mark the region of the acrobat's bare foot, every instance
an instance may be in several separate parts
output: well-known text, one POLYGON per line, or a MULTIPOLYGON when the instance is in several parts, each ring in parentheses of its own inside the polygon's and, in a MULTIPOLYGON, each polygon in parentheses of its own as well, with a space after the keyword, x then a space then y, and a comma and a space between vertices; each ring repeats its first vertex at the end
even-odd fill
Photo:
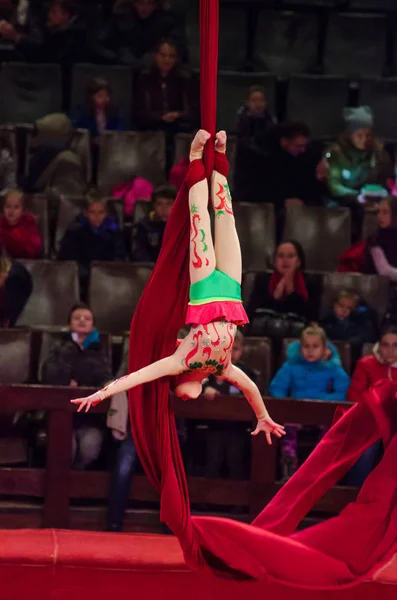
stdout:
POLYGON ((226 153, 226 149, 227 135, 225 131, 221 129, 216 135, 215 150, 221 153, 226 153))
POLYGON ((204 147, 207 142, 211 136, 206 130, 200 129, 196 134, 191 144, 190 153, 189 158, 191 162, 194 160, 201 159, 203 155, 204 147))

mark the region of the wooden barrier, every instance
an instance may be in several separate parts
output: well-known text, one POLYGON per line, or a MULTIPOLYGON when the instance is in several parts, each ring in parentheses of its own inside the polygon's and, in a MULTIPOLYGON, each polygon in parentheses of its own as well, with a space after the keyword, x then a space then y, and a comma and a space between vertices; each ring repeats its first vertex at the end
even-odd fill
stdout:
MULTIPOLYGON (((81 472, 71 470, 72 436, 72 418, 76 408, 68 401, 76 396, 76 389, 65 387, 35 386, 19 385, 15 386, 4 386, 0 388, 0 415, 13 414, 19 411, 43 410, 48 412, 48 438, 46 469, 14 468, 0 468, 0 494, 1 498, 18 496, 42 498, 44 504, 42 526, 56 528, 68 528, 70 523, 70 499, 107 499, 110 473, 89 471, 81 472)), ((251 437, 252 453, 250 481, 212 480, 194 477, 188 478, 191 502, 228 506, 243 505, 248 507, 250 518, 254 518, 279 489, 281 484, 276 482, 277 441, 268 447, 264 434, 251 437)), ((254 422, 252 412, 248 404, 242 397, 225 396, 210 402, 203 400, 184 402, 176 398, 172 399, 175 415, 188 420, 221 420, 254 422)), ((266 404, 270 413, 275 420, 281 423, 291 422, 306 425, 330 425, 335 409, 339 403, 331 402, 265 398, 266 404)), ((351 488, 335 487, 322 498, 314 510, 325 513, 337 513, 349 502, 354 500, 357 491, 351 488)), ((158 495, 145 476, 135 476, 131 489, 131 500, 154 501, 158 499, 158 495)), ((91 412, 100 413, 108 412, 109 401, 105 401, 93 408, 91 412)), ((79 389, 79 397, 92 393, 92 389, 79 389)))

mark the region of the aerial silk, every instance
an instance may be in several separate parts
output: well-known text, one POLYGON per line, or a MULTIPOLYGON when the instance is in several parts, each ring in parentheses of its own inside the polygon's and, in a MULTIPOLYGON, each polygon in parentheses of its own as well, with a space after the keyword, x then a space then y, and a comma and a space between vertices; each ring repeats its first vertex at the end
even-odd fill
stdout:
MULTIPOLYGON (((188 488, 173 415, 169 400, 170 377, 130 389, 129 401, 132 430, 139 457, 150 481, 159 492, 161 500, 160 517, 178 538, 187 563, 191 568, 208 570, 219 576, 241 579, 267 579, 305 588, 322 589, 335 589, 356 584, 368 577, 393 556, 397 548, 397 417, 396 386, 389 382, 382 383, 366 394, 361 402, 348 411, 326 435, 307 461, 250 525, 216 517, 191 517, 188 488), (339 516, 296 533, 297 525, 327 490, 332 487, 357 460, 359 456, 379 438, 383 440, 385 451, 381 462, 365 483, 356 501, 345 508, 339 516)), ((174 352, 178 331, 184 324, 188 300, 189 278, 188 260, 189 248, 188 188, 183 183, 169 217, 159 258, 134 314, 130 332, 129 371, 134 371, 174 352)), ((216 92, 218 25, 218 0, 201 0, 200 13, 201 35, 201 98, 202 126, 214 136, 216 121, 216 92)), ((214 156, 209 143, 205 156, 207 175, 212 172, 214 156)))

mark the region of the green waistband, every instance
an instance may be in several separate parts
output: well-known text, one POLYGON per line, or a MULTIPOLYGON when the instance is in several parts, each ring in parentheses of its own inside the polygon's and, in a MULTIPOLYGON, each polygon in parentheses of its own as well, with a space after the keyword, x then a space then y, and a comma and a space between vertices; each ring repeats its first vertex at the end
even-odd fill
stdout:
POLYGON ((221 301, 229 301, 240 302, 242 301, 241 292, 241 285, 235 280, 225 273, 216 269, 209 276, 198 282, 191 284, 189 298, 190 296, 190 304, 196 305, 208 302, 221 301))

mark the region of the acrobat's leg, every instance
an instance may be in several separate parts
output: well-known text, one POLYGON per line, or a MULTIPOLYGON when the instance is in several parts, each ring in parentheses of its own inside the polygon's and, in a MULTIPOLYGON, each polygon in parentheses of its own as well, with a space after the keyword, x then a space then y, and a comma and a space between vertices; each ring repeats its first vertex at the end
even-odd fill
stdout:
POLYGON ((190 258, 189 263, 191 284, 199 281, 210 275, 215 270, 215 256, 212 238, 211 229, 210 216, 208 210, 208 184, 205 175, 204 165, 202 161, 202 157, 205 144, 211 135, 203 130, 199 130, 192 143, 190 153, 190 161, 189 170, 187 176, 187 183, 189 187, 190 231, 190 258))
POLYGON ((216 267, 240 283, 242 278, 242 261, 240 244, 235 225, 230 189, 227 180, 229 165, 226 155, 226 133, 222 131, 217 134, 215 158, 215 165, 211 183, 211 199, 215 215, 215 245, 216 267))

